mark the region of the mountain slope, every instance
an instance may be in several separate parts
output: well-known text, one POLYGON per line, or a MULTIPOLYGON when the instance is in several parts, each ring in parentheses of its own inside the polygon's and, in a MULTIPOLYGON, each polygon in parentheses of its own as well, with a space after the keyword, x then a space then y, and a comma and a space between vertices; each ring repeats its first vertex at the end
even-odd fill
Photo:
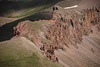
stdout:
POLYGON ((26 37, 33 42, 34 42, 37 47, 38 48, 42 50, 40 51, 43 51, 46 56, 46 57, 55 62, 59 62, 60 63, 66 67, 68 66, 71 67, 79 67, 81 66, 86 67, 90 66, 91 67, 99 67, 100 65, 100 57, 99 59, 100 53, 100 49, 99 43, 100 37, 99 32, 100 34, 99 28, 100 30, 99 15, 99 8, 93 9, 95 8, 88 10, 83 11, 85 12, 80 12, 80 13, 73 9, 65 10, 62 7, 56 6, 52 8, 56 8, 58 10, 54 10, 52 15, 52 19, 50 20, 41 20, 33 22, 29 21, 25 21, 20 23, 16 26, 14 28, 14 36, 13 38, 19 37, 23 36, 26 37))
POLYGON ((3 2, 1 0, 0 5, 1 12, 0 10, 0 16, 12 17, 15 18, 29 16, 39 12, 50 7, 60 1, 62 0, 50 0, 52 2, 49 2, 49 0, 32 0, 33 1, 25 2, 21 2, 19 1, 15 2, 11 1, 3 2), (3 7, 2 8, 2 6, 3 6, 3 7))
POLYGON ((0 45, 0 67, 28 67, 26 66, 33 67, 63 67, 57 63, 54 63, 49 60, 45 57, 44 56, 42 52, 33 44, 35 43, 33 43, 27 39, 23 37, 18 37, 20 38, 13 39, 9 41, 1 42, 0 45))
POLYGON ((75 49, 72 45, 68 46, 70 47, 65 49, 67 50, 65 51, 60 50, 60 49, 55 52, 56 54, 57 57, 58 55, 61 64, 67 64, 63 66, 67 67, 65 66, 68 65, 68 67, 99 67, 100 65, 100 57, 99 59, 100 53, 100 31, 99 33, 97 29, 96 26, 93 28, 94 30, 93 29, 94 33, 89 35, 90 36, 84 36, 82 37, 83 39, 81 43, 77 45, 79 48, 80 49, 75 49))
POLYGON ((97 7, 93 8, 93 6, 97 4, 93 3, 95 1, 85 0, 65 0, 58 3, 54 6, 53 7, 43 11, 31 16, 20 19, 10 23, 8 23, 0 27, 0 31, 3 33, 0 33, 1 37, 0 38, 0 55, 0 65, 3 66, 7 67, 8 66, 12 67, 16 66, 18 67, 22 66, 23 67, 27 66, 31 67, 58 67, 62 66, 57 64, 59 63, 61 64, 65 67, 100 67, 100 24, 100 7, 97 7), (71 6, 76 5, 76 3, 78 7, 77 8, 67 9, 65 10, 64 8, 68 6, 68 7, 71 6), (84 7, 84 5, 88 4, 90 3, 93 5, 88 5, 84 7), (83 7, 85 8, 80 8, 79 5, 83 7), (9 41, 4 41, 7 40, 9 41), (91 6, 91 10, 90 8, 91 6))
POLYGON ((95 7, 100 7, 100 0, 83 0, 77 5, 79 6, 78 9, 80 10, 87 9, 95 7))

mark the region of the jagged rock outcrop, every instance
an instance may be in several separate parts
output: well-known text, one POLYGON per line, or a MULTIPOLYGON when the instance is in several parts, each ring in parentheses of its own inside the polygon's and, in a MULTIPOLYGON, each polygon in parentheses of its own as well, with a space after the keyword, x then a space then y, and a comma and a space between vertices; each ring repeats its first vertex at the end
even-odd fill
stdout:
MULTIPOLYGON (((49 23, 45 24, 41 24, 42 26, 43 28, 44 26, 45 31, 40 30, 36 29, 36 31, 33 31, 32 32, 31 28, 29 28, 28 24, 24 22, 20 23, 15 27, 14 28, 14 35, 17 36, 26 36, 34 42, 37 46, 38 47, 43 51, 44 51, 44 52, 46 56, 47 57, 51 60, 54 61, 58 61, 59 57, 58 59, 55 55, 55 50, 59 49, 66 50, 65 47, 66 47, 70 48, 70 44, 71 45, 78 49, 77 43, 81 43, 82 39, 83 34, 84 35, 88 36, 91 33, 93 33, 92 27, 100 22, 100 8, 98 8, 88 9, 80 13, 74 12, 76 11, 70 12, 70 10, 65 11, 64 9, 60 8, 57 7, 57 10, 53 12, 53 18, 47 22, 49 22, 49 23), (51 21, 52 21, 51 24, 50 21, 51 21), (31 32, 29 31, 31 30, 31 32), (35 32, 35 34, 33 33, 35 32)), ((54 11, 54 8, 53 9, 54 11)), ((98 27, 99 29, 99 26, 98 27)))
POLYGON ((46 39, 49 39, 55 47, 55 48, 59 48, 64 49, 65 44, 68 48, 70 44, 71 45, 72 45, 76 47, 77 48, 78 48, 77 43, 80 43, 82 40, 82 36, 85 35, 90 35, 88 34, 93 33, 93 30, 90 28, 93 26, 98 23, 99 23, 100 18, 99 17, 99 12, 98 12, 94 9, 88 9, 90 10, 86 10, 80 15, 74 13, 74 16, 73 14, 71 15, 65 15, 65 12, 63 12, 55 11, 53 15, 53 20, 54 20, 57 22, 53 25, 49 25, 49 28, 47 25, 47 29, 48 33, 49 34, 45 35, 49 37, 46 39))
POLYGON ((14 36, 23 36, 27 35, 29 31, 28 30, 28 25, 23 22, 21 24, 20 22, 17 26, 13 28, 14 30, 14 36))

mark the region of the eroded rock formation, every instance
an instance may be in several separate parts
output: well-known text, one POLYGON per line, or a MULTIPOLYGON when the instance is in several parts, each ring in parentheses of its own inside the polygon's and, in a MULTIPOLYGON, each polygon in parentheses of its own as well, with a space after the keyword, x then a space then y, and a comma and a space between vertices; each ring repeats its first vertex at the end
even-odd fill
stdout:
POLYGON ((19 23, 16 27, 12 28, 14 29, 14 36, 23 36, 27 35, 29 31, 28 30, 28 25, 23 22, 19 23))
POLYGON ((81 42, 82 40, 82 36, 85 35, 90 35, 88 34, 93 33, 93 30, 90 28, 93 26, 98 23, 99 23, 100 18, 99 17, 99 12, 98 12, 94 9, 88 9, 90 10, 86 10, 80 15, 74 13, 74 16, 73 14, 68 16, 63 12, 62 13, 58 11, 54 12, 53 17, 53 19, 57 22, 53 25, 49 25, 49 27, 47 27, 48 34, 45 36, 48 36, 47 40, 48 39, 53 42, 51 43, 56 46, 54 47, 56 48, 60 48, 64 49, 64 45, 66 45, 68 48, 70 44, 71 45, 72 45, 76 47, 77 49, 78 47, 76 44, 81 42))
MULTIPOLYGON (((44 51, 44 52, 46 56, 47 57, 51 60, 54 61, 58 61, 59 57, 58 59, 55 55, 55 50, 59 49, 66 50, 65 47, 71 48, 70 47, 70 45, 74 46, 77 50, 78 48, 77 43, 81 43, 82 39, 83 34, 84 35, 88 36, 89 34, 93 33, 93 30, 91 29, 94 25, 99 24, 100 20, 100 8, 98 8, 88 9, 80 13, 75 12, 65 11, 64 10, 59 8, 60 9, 53 12, 53 18, 50 20, 54 22, 55 23, 42 24, 43 28, 44 26, 45 32, 44 31, 40 31, 40 30, 30 32, 30 29, 27 24, 23 22, 18 24, 15 28, 14 26, 14 36, 27 36, 28 38, 33 40, 33 41, 37 46, 38 47, 43 51, 44 51), (35 35, 34 33, 31 32, 37 32, 35 33, 39 35, 35 35), (43 33, 43 34, 40 33, 44 32, 43 33)), ((100 27, 99 25, 98 28, 100 27)), ((54 10, 54 8, 52 9, 54 10)))

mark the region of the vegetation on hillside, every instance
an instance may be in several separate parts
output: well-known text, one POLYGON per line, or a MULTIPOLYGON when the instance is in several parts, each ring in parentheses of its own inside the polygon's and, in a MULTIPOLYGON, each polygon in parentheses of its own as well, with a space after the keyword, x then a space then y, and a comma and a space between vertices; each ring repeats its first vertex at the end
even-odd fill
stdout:
POLYGON ((30 42, 30 41, 23 37, 21 38, 17 38, 9 41, 3 42, 5 43, 0 43, 0 67, 63 67, 57 63, 53 63, 53 62, 49 60, 45 57, 43 55, 35 46, 34 48, 34 44, 30 42))

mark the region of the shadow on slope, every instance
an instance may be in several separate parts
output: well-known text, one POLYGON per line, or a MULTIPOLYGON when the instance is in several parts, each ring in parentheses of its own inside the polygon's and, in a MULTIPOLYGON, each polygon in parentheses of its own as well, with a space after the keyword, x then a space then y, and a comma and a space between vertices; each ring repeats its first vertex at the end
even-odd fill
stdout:
POLYGON ((31 22, 37 21, 41 19, 41 20, 45 19, 43 20, 48 20, 52 18, 51 13, 46 12, 48 11, 43 11, 41 12, 40 12, 30 16, 22 18, 23 19, 19 19, 15 21, 8 23, 0 27, 0 33, 1 31, 0 36, 0 43, 1 41, 10 40, 13 36, 13 31, 14 33, 13 28, 13 27, 17 25, 18 23, 23 22, 26 20, 28 20, 33 21, 31 22))
MULTIPOLYGON (((27 17, 24 17, 24 18, 18 19, 18 20, 8 23, 0 27, 0 31, 1 33, 0 33, 0 43, 1 41, 10 40, 13 37, 13 33, 14 31, 13 31, 13 27, 16 26, 18 23, 22 22, 22 21, 29 20, 32 21, 32 22, 36 20, 37 21, 40 20, 40 19, 43 20, 44 19, 44 20, 48 20, 51 19, 52 17, 51 17, 51 13, 48 13, 48 11, 43 11, 38 13, 40 13, 33 14, 27 17)), ((55 0, 55 1, 52 1, 53 3, 51 3, 51 5, 42 9, 40 11, 44 9, 46 9, 52 6, 58 2, 62 0, 55 0)), ((47 1, 48 2, 48 1, 47 1)), ((47 3, 48 4, 48 3, 47 3)))
POLYGON ((13 12, 26 9, 38 7, 49 4, 54 3, 56 3, 62 0, 31 0, 33 1, 25 2, 19 2, 21 1, 16 2, 8 1, 4 2, 6 1, 1 1, 0 4, 0 16, 5 16, 13 12))

